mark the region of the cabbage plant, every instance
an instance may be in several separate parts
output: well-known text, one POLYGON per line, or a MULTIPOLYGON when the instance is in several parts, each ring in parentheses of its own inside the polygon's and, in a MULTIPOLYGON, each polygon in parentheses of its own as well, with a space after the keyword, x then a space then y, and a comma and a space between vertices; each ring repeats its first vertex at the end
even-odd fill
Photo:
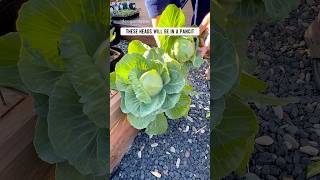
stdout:
POLYGON ((158 135, 164 133, 168 127, 167 118, 176 119, 187 115, 189 111, 191 100, 186 90, 188 86, 186 81, 185 74, 180 63, 158 48, 151 48, 139 41, 135 40, 129 44, 129 52, 117 64, 114 72, 111 73, 111 88, 121 92, 121 109, 123 112, 128 114, 128 119, 131 125, 138 129, 142 129, 146 128, 146 133, 150 135, 158 135))
POLYGON ((188 61, 192 59, 196 53, 196 50, 194 42, 192 38, 183 37, 179 37, 181 38, 176 39, 173 45, 172 50, 172 56, 176 58, 179 62, 183 63, 188 61))
MULTIPOLYGON (((160 42, 160 47, 168 54, 182 64, 184 69, 188 71, 192 68, 199 68, 203 64, 203 60, 201 56, 199 51, 196 50, 199 48, 199 41, 198 37, 190 36, 177 36, 159 35, 158 38, 160 42)), ((174 27, 177 28, 186 27, 186 18, 184 12, 174 4, 169 4, 162 13, 159 19, 159 23, 158 23, 157 27, 162 28, 174 27)))

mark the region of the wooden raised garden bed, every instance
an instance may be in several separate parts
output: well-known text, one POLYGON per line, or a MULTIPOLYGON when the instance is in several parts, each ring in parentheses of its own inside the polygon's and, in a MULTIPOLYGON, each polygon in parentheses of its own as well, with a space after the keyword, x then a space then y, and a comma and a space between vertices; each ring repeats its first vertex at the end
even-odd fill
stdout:
POLYGON ((35 151, 33 144, 34 131, 36 122, 36 115, 33 111, 32 100, 30 96, 15 90, 1 87, 0 88, 6 102, 6 106, 0 100, 0 180, 54 180, 54 167, 51 165, 39 159, 35 151))
POLYGON ((120 108, 121 98, 120 93, 116 91, 111 91, 110 94, 110 173, 112 173, 119 164, 121 160, 130 147, 138 133, 138 130, 132 127, 127 120, 127 116, 121 112, 120 108))

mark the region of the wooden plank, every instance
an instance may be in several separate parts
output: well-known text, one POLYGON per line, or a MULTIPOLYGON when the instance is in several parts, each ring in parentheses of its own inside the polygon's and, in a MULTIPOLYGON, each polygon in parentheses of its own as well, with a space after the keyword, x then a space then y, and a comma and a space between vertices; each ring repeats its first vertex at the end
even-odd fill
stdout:
POLYGON ((21 152, 9 165, 9 166, 0 173, 0 179, 15 180, 22 180, 20 179, 29 180, 54 180, 54 173, 51 172, 53 171, 54 172, 54 165, 49 164, 39 159, 35 151, 32 143, 26 147, 26 149, 21 152))
POLYGON ((110 97, 110 128, 112 129, 118 121, 119 120, 123 118, 124 118, 125 114, 123 113, 122 112, 120 108, 121 100, 121 96, 119 92, 113 91, 112 93, 111 91, 112 97, 110 97))
POLYGON ((6 105, 3 104, 1 100, 0 101, 0 118, 4 116, 5 116, 6 112, 7 113, 25 98, 26 95, 25 95, 22 93, 21 92, 6 88, 0 87, 0 90, 3 96, 6 103, 6 105))
POLYGON ((112 173, 114 169, 118 166, 121 160, 125 154, 129 149, 138 133, 138 130, 132 127, 127 120, 127 118, 122 118, 124 119, 119 120, 117 124, 110 130, 110 173, 112 173))
POLYGON ((35 151, 33 144, 34 131, 36 122, 36 114, 33 112, 32 99, 31 97, 26 97, 25 99, 9 111, 4 117, 0 118, 0 179, 17 180, 54 180, 54 175, 52 172, 53 165, 51 165, 39 159, 35 151))
POLYGON ((31 143, 32 144, 33 137, 36 120, 36 116, 32 109, 32 98, 28 96, 25 100, 20 103, 15 108, 8 112, 6 116, 1 118, 0 125, 0 154, 3 156, 0 156, 0 174, 4 168, 9 165, 18 155, 21 152, 31 143))

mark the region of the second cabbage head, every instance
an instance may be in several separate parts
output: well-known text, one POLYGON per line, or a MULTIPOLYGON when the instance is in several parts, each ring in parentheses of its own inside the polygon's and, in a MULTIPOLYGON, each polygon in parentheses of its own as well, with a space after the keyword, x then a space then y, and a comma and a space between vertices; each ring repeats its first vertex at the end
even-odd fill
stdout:
POLYGON ((131 125, 138 129, 142 129, 146 128, 146 133, 150 135, 156 135, 164 133, 168 127, 167 118, 173 119, 177 119, 184 116, 187 116, 191 100, 186 90, 189 86, 186 80, 186 75, 182 68, 181 64, 166 54, 160 49, 156 48, 152 48, 134 39, 129 45, 128 52, 117 64, 114 72, 111 73, 111 88, 121 92, 121 109, 123 112, 128 114, 128 119, 131 125))

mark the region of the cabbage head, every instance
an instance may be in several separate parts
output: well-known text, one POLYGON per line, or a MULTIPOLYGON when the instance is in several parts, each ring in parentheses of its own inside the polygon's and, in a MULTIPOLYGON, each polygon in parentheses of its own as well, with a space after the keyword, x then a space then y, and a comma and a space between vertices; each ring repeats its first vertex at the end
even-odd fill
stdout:
POLYGON ((192 68, 199 68, 203 62, 203 60, 200 55, 197 49, 199 45, 199 40, 192 37, 183 37, 183 36, 175 39, 173 45, 172 45, 170 54, 172 58, 176 59, 178 62, 182 63, 187 72, 192 68))
POLYGON ((142 129, 146 128, 146 132, 150 135, 156 135, 164 133, 168 127, 167 118, 176 119, 187 115, 191 101, 189 96, 185 92, 184 90, 187 85, 186 77, 179 62, 171 58, 168 59, 164 52, 158 49, 148 47, 139 41, 134 42, 129 44, 130 51, 116 64, 115 72, 110 73, 110 77, 111 89, 113 89, 121 92, 121 109, 123 112, 128 114, 128 120, 132 126, 138 129, 142 129))
POLYGON ((163 86, 163 82, 161 77, 158 72, 154 69, 148 71, 141 75, 140 80, 141 84, 142 82, 143 87, 150 96, 152 96, 156 95, 161 91, 163 86))
POLYGON ((177 39, 176 40, 173 45, 173 55, 178 61, 183 63, 191 60, 196 52, 195 48, 195 44, 192 38, 189 38, 181 37, 177 39))

